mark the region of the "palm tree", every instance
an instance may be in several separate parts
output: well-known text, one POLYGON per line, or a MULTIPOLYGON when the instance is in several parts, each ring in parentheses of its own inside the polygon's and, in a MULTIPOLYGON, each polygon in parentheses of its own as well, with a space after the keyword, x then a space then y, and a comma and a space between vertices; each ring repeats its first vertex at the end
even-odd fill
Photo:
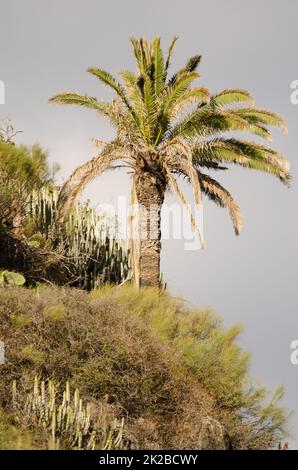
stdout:
MULTIPOLYGON (((160 224, 161 210, 167 188, 171 188, 185 205, 186 200, 178 185, 177 178, 181 176, 186 178, 193 187, 195 203, 199 205, 203 194, 220 206, 228 209, 236 235, 240 233, 242 220, 240 209, 231 195, 220 183, 204 172, 210 170, 226 170, 228 165, 232 164, 273 174, 288 186, 290 180, 288 163, 281 154, 269 147, 253 141, 235 137, 239 131, 272 140, 268 126, 276 126, 286 132, 286 127, 282 118, 273 112, 255 107, 251 95, 243 89, 227 89, 212 95, 207 89, 193 84, 199 77, 197 69, 202 57, 198 55, 191 57, 183 68, 169 76, 169 65, 177 37, 173 38, 166 56, 162 51, 159 37, 150 42, 144 39, 131 39, 137 72, 121 71, 122 84, 107 72, 98 68, 88 68, 89 72, 114 91, 117 96, 111 102, 104 102, 96 98, 71 92, 57 94, 50 99, 50 103, 73 104, 92 109, 105 116, 116 129, 116 138, 110 142, 96 141, 99 148, 98 155, 77 168, 63 186, 59 200, 59 218, 63 217, 91 179, 103 172, 115 168, 121 163, 132 170, 132 191, 133 201, 143 208, 138 219, 139 238, 134 247, 134 279, 137 284, 143 286, 158 286, 160 270, 161 234, 160 224), (143 236, 144 231, 150 235, 143 236)), ((192 226, 196 228, 196 220, 190 212, 192 226)))

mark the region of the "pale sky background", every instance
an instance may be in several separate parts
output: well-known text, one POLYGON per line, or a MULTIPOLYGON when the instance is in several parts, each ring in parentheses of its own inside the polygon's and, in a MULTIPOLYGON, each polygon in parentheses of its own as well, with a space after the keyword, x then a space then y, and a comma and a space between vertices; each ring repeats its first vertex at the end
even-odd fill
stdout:
MULTIPOLYGON (((111 139, 113 133, 107 122, 91 111, 69 107, 49 106, 46 100, 57 91, 75 90, 104 98, 112 96, 86 70, 88 66, 99 66, 115 74, 125 68, 134 68, 129 39, 132 35, 150 38, 160 35, 166 49, 174 34, 180 36, 172 62, 172 69, 183 65, 188 57, 197 53, 203 54, 201 83, 214 92, 229 87, 247 88, 255 97, 258 105, 281 113, 288 123, 289 135, 274 131, 273 145, 290 159, 294 181, 289 191, 274 177, 247 170, 233 169, 218 177, 234 195, 243 210, 244 226, 241 237, 235 238, 227 212, 205 202, 204 232, 207 245, 206 251, 184 251, 182 241, 168 241, 163 244, 162 269, 170 291, 199 306, 210 306, 225 319, 226 324, 243 323, 245 331, 240 340, 243 347, 252 353, 251 374, 272 389, 283 383, 286 388, 285 405, 296 412, 291 421, 294 434, 290 447, 298 449, 298 367, 290 364, 290 343, 298 337, 297 299, 298 295, 297 270, 298 253, 297 184, 298 106, 290 103, 290 83, 298 77, 298 26, 298 2, 291 0, 147 0, 104 1, 97 0, 0 0, 0 79, 6 84, 6 104, 0 106, 0 119, 10 116, 16 128, 24 132, 17 140, 29 144, 37 141, 49 151, 50 159, 60 164, 62 177, 67 177, 75 166, 91 156, 90 138, 111 139)), ((92 184, 86 193, 95 204, 115 201, 117 196, 127 194, 130 180, 124 172, 105 175, 92 184)))

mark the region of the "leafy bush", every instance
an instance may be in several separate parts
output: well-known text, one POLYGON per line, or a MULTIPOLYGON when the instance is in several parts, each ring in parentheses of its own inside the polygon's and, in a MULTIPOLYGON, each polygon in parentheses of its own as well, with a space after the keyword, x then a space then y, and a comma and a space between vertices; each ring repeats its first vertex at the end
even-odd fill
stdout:
POLYGON ((47 184, 51 184, 53 175, 48 167, 47 158, 47 154, 37 144, 30 147, 22 145, 18 146, 11 142, 5 142, 0 139, 0 184, 1 188, 0 209, 0 224, 4 224, 10 228, 16 230, 20 228, 22 218, 26 213, 30 199, 31 191, 38 189, 47 184))
POLYGON ((264 404, 265 389, 251 385, 247 375, 248 357, 236 344, 237 329, 224 330, 220 321, 212 312, 186 308, 182 301, 154 290, 136 290, 131 287, 105 287, 89 293, 72 289, 43 287, 33 290, 14 287, 2 290, 0 294, 0 338, 5 341, 6 363, 0 367, 0 406, 9 408, 8 398, 12 381, 17 379, 20 392, 26 397, 35 376, 50 377, 61 384, 69 381, 71 388, 79 388, 83 401, 91 402, 96 409, 104 405, 114 420, 125 418, 124 442, 126 447, 137 448, 197 448, 203 420, 207 417, 218 419, 225 427, 235 449, 260 449, 273 447, 282 438, 285 421, 284 411, 277 404, 280 393, 268 405, 264 404))
POLYGON ((241 350, 235 341, 242 328, 236 325, 228 330, 224 329, 219 318, 211 310, 186 309, 181 299, 176 299, 165 293, 161 296, 158 290, 139 291, 126 286, 125 288, 114 292, 118 299, 127 306, 130 312, 141 317, 144 321, 154 329, 159 336, 181 354, 184 363, 189 370, 212 395, 220 406, 226 408, 232 408, 250 405, 253 392, 246 388, 248 379, 246 373, 249 361, 249 354, 241 350))

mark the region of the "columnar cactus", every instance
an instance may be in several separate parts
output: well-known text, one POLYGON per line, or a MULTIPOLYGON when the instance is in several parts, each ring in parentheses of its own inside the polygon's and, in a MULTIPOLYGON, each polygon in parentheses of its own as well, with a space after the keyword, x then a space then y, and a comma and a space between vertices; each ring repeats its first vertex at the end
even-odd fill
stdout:
POLYGON ((91 415, 90 405, 84 403, 80 396, 79 391, 77 388, 72 396, 68 382, 67 382, 61 398, 57 393, 57 388, 55 384, 52 380, 45 381, 35 377, 32 392, 28 393, 24 404, 18 397, 16 380, 12 385, 12 400, 14 412, 19 422, 28 425, 32 427, 39 426, 43 428, 49 436, 48 441, 48 449, 53 450, 57 450, 61 448, 66 448, 76 450, 93 450, 97 448, 106 450, 117 449, 121 448, 124 423, 123 419, 120 423, 116 420, 109 425, 107 430, 102 438, 103 431, 96 428, 95 421, 91 415))
POLYGON ((35 221, 36 234, 30 237, 29 243, 37 245, 41 242, 40 238, 47 240, 48 248, 57 250, 63 253, 73 261, 80 274, 75 286, 85 289, 91 290, 104 283, 121 283, 129 276, 130 268, 130 253, 124 242, 116 240, 110 236, 108 225, 104 217, 93 209, 79 204, 71 211, 63 224, 56 225, 55 218, 58 196, 58 190, 45 188, 31 196, 30 213, 31 219, 35 221))

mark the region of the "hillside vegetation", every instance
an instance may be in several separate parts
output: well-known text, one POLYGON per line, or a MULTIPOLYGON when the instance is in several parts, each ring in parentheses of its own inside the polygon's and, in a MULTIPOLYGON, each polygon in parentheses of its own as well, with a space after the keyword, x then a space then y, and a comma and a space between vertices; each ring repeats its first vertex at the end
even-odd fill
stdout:
POLYGON ((69 285, 83 289, 90 290, 104 283, 121 283, 128 277, 130 266, 129 249, 121 243, 111 238, 105 214, 100 214, 86 204, 76 204, 62 223, 58 223, 56 217, 59 192, 55 178, 57 167, 51 168, 48 162, 47 153, 38 145, 31 146, 17 145, 8 138, 3 140, 0 133, 0 270, 4 269, 24 273, 28 286, 47 281, 60 285, 69 285))
MULTIPOLYGON (((124 417, 124 426, 121 446, 125 448, 164 449, 191 449, 219 447, 238 449, 266 449, 274 447, 283 436, 285 420, 284 411, 275 403, 281 394, 280 389, 268 403, 264 404, 266 393, 263 387, 253 385, 247 374, 248 370, 249 356, 238 347, 236 339, 240 331, 237 326, 225 331, 219 318, 208 310, 190 309, 180 300, 154 289, 137 290, 130 286, 115 287, 105 286, 90 293, 70 288, 41 286, 34 289, 22 287, 0 288, 0 338, 4 341, 6 360, 0 367, 0 448, 48 448, 49 433, 36 420, 26 404, 35 379, 53 380, 60 395, 68 382, 72 391, 78 388, 84 403, 90 403, 90 411, 96 432, 103 436, 112 422, 120 422, 124 417), (212 426, 224 431, 224 440, 216 445, 216 438, 209 433, 212 426), (13 400, 12 385, 17 384, 18 395, 13 400)), ((68 448, 67 442, 62 440, 60 448, 68 448)))

